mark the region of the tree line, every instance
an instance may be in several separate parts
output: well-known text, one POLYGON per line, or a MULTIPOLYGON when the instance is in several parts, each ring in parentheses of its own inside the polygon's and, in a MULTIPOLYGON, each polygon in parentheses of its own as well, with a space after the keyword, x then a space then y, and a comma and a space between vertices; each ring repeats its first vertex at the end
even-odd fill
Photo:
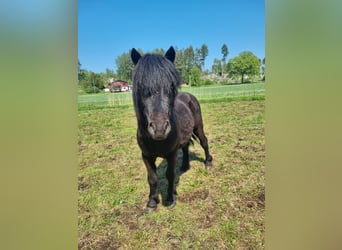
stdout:
MULTIPOLYGON (((197 83, 198 74, 200 76, 204 68, 205 64, 205 60, 208 54, 208 47, 204 44, 199 48, 194 48, 190 45, 188 48, 182 49, 175 47, 176 54, 176 58, 174 63, 176 67, 180 73, 184 82, 191 83, 197 83)), ((130 81, 132 73, 134 66, 130 58, 130 51, 124 53, 117 57, 115 61, 117 68, 116 76, 120 79, 126 81, 130 81)), ((166 50, 162 49, 155 49, 146 53, 151 53, 164 54, 166 50)), ((137 49, 140 54, 144 54, 142 50, 139 48, 137 49)))
POLYGON ((108 83, 109 79, 115 76, 114 70, 109 69, 107 68, 105 72, 97 73, 84 69, 82 69, 80 61, 78 61, 78 83, 81 88, 82 89, 87 93, 97 93, 101 91, 104 87, 108 85, 108 83))
MULTIPOLYGON (((205 63, 209 52, 207 44, 203 44, 198 48, 194 48, 191 44, 189 47, 182 49, 175 47, 176 53, 175 65, 182 77, 184 83, 193 86, 197 86, 213 84, 215 80, 202 76, 210 73, 220 79, 229 79, 232 81, 237 81, 244 83, 247 77, 250 78, 261 75, 264 81, 265 69, 265 58, 262 60, 249 51, 243 51, 237 56, 228 60, 229 50, 226 44, 222 45, 221 50, 222 58, 215 58, 211 68, 211 72, 205 69, 205 63)), ((108 84, 108 80, 113 77, 131 83, 131 78, 134 67, 130 57, 130 50, 123 53, 116 58, 115 61, 117 68, 116 72, 110 69, 106 69, 106 72, 96 73, 82 69, 79 61, 79 85, 88 93, 95 93, 108 84)), ((145 53, 154 53, 163 54, 165 53, 164 49, 153 49, 155 50, 145 53)), ((138 48, 139 53, 144 54, 142 50, 138 48)))

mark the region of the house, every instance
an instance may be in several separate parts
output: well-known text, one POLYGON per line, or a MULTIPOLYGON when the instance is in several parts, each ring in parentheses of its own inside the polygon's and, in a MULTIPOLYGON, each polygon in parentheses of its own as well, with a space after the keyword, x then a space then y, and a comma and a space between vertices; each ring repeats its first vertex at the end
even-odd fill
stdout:
POLYGON ((128 83, 124 81, 120 80, 116 80, 116 81, 111 82, 108 86, 109 91, 112 92, 125 92, 130 90, 128 83))

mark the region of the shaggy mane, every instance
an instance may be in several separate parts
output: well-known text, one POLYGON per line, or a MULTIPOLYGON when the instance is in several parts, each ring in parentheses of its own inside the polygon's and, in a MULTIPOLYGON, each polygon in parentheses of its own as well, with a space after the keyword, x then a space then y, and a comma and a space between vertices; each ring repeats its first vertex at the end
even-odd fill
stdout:
POLYGON ((172 62, 168 60, 165 56, 153 54, 146 54, 139 60, 133 73, 133 93, 136 98, 140 96, 147 97, 156 94, 163 88, 165 94, 175 97, 177 93, 177 87, 179 87, 181 82, 180 76, 177 70, 172 62))

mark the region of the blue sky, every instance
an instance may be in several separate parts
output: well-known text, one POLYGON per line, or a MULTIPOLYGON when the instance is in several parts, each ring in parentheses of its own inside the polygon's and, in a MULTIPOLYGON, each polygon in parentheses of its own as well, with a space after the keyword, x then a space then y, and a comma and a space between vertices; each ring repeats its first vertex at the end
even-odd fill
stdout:
POLYGON ((171 45, 183 49, 191 45, 195 48, 199 48, 204 42, 208 47, 209 52, 205 62, 205 67, 210 69, 215 58, 222 59, 221 48, 224 43, 228 46, 229 52, 228 59, 238 55, 242 51, 251 51, 261 59, 265 57, 265 15, 264 0, 189 0, 159 1, 153 0, 149 1, 127 0, 78 0, 78 57, 82 65, 82 68, 96 72, 104 72, 106 68, 116 70, 115 59, 124 52, 128 52, 132 48, 140 48, 145 52, 158 48, 168 49, 171 45))

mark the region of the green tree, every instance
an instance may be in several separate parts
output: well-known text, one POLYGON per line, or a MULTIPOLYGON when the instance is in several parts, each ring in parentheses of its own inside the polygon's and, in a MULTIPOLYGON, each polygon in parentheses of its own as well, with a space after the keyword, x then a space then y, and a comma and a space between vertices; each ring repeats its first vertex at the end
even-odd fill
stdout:
POLYGON ((104 74, 104 77, 108 79, 107 80, 110 78, 115 77, 115 75, 114 70, 107 68, 106 69, 106 70, 104 74))
POLYGON ((220 60, 216 58, 215 58, 213 63, 212 66, 212 72, 216 74, 217 75, 222 75, 222 67, 221 60, 220 60))
POLYGON ((80 85, 83 81, 87 81, 89 78, 89 72, 87 70, 81 69, 80 70, 78 74, 78 80, 80 85))
POLYGON ((81 64, 79 60, 78 61, 78 83, 81 84, 81 82, 87 80, 89 77, 89 72, 86 70, 81 68, 81 64))
POLYGON ((98 93, 99 91, 99 89, 97 85, 98 85, 95 73, 94 72, 90 72, 89 76, 89 80, 86 85, 85 87, 85 91, 88 93, 98 93))
POLYGON ((226 63, 226 59, 229 53, 228 46, 225 44, 223 44, 221 48, 221 52, 223 56, 222 57, 222 76, 225 72, 224 71, 226 63))
POLYGON ((190 78, 191 74, 190 71, 195 64, 195 53, 193 47, 190 45, 189 47, 185 49, 183 53, 184 61, 184 70, 182 76, 185 82, 190 82, 190 78))
POLYGON ((208 48, 206 44, 202 44, 200 51, 201 59, 200 57, 202 69, 204 69, 205 64, 205 60, 208 55, 208 48))
POLYGON ((265 67, 266 69, 265 62, 265 56, 262 61, 262 64, 260 68, 260 73, 262 77, 262 79, 260 80, 265 81, 265 67))
POLYGON ((116 74, 118 78, 118 79, 123 80, 129 82, 131 79, 132 72, 134 68, 133 62, 132 61, 130 57, 130 53, 124 53, 117 57, 117 58, 115 61, 117 67, 117 71, 116 74))
POLYGON ((177 69, 182 77, 183 77, 183 74, 185 70, 185 64, 184 55, 184 51, 180 49, 179 50, 176 46, 175 51, 176 49, 176 57, 175 62, 174 62, 177 69))
POLYGON ((201 71, 202 67, 202 60, 201 49, 197 48, 196 47, 194 54, 194 65, 196 65, 201 71))
POLYGON ((185 78, 184 77, 186 69, 185 63, 184 52, 183 50, 179 49, 177 47, 175 48, 176 54, 175 62, 174 63, 176 67, 183 79, 187 79, 185 78))
POLYGON ((249 76, 250 77, 255 76, 259 74, 260 68, 261 63, 258 57, 255 56, 252 52, 248 51, 243 51, 245 52, 242 52, 236 57, 230 59, 226 67, 227 70, 229 74, 229 76, 233 77, 237 77, 241 79, 241 83, 245 82, 244 81, 245 76, 249 76))
POLYGON ((90 71, 82 70, 81 71, 82 77, 79 81, 79 83, 82 89, 87 93, 97 93, 101 90, 99 89, 103 89, 106 84, 106 78, 104 77, 104 73, 95 73, 90 71))
POLYGON ((105 74, 106 73, 95 73, 96 85, 96 87, 100 88, 98 89, 103 89, 105 85, 107 85, 108 80, 105 74))
POLYGON ((196 66, 196 65, 192 67, 190 71, 190 75, 189 79, 190 79, 189 83, 193 86, 200 86, 201 84, 201 71, 198 66, 196 66))

